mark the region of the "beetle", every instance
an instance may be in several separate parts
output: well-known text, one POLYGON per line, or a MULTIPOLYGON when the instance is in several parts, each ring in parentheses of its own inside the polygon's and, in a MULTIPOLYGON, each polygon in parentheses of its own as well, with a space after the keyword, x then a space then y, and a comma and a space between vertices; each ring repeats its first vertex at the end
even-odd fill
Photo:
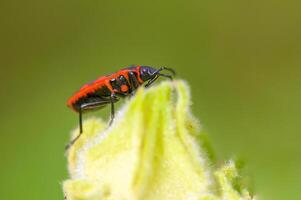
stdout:
POLYGON ((148 66, 130 66, 122 69, 114 73, 104 76, 102 76, 97 79, 82 86, 74 95, 69 98, 66 105, 79 114, 79 125, 80 131, 79 135, 72 140, 66 147, 66 149, 73 145, 83 132, 82 123, 82 113, 95 110, 100 109, 104 107, 109 104, 111 105, 111 119, 109 125, 113 122, 115 113, 114 104, 122 98, 133 95, 135 91, 139 87, 146 82, 145 87, 148 87, 154 83, 160 76, 168 78, 172 80, 172 75, 159 73, 164 70, 170 71, 175 76, 175 72, 172 68, 162 67, 158 69, 148 66))

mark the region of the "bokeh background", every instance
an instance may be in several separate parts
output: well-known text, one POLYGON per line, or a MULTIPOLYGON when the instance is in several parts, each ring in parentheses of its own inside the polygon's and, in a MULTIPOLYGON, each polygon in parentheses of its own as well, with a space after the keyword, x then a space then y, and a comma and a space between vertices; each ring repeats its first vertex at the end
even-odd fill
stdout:
MULTIPOLYGON (((167 66, 176 69, 179 77, 185 79, 191 86, 193 97, 193 112, 200 120, 207 131, 219 160, 237 156, 246 162, 246 169, 252 178, 255 192, 262 199, 301 199, 301 79, 301 18, 300 5, 292 1, 272 1, 206 0, 140 1, 136 0, 120 1, 99 0, 73 1, 4 0, 0 2, 0 110, 0 199, 7 200, 29 199, 33 200, 62 199, 61 182, 68 177, 63 149, 69 138, 70 130, 77 126, 77 115, 68 109, 65 104, 68 97, 83 84, 100 76, 133 64, 140 64, 154 66, 167 66)), ((109 118, 109 108, 92 114, 101 117, 109 118)))

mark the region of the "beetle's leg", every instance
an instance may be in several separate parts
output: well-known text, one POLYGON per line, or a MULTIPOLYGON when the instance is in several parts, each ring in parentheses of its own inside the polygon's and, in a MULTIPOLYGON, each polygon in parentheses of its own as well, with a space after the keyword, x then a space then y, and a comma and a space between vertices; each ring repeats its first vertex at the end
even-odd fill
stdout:
POLYGON ((82 126, 82 111, 80 107, 79 112, 79 121, 80 133, 65 146, 65 150, 67 150, 78 140, 81 135, 83 131, 82 126))
POLYGON ((139 87, 139 83, 134 73, 135 72, 129 72, 129 82, 131 90, 130 95, 131 93, 131 97, 134 93, 135 89, 139 87))
MULTIPOLYGON (((83 111, 92 109, 96 108, 103 107, 112 102, 112 100, 108 99, 98 99, 97 101, 83 104, 80 106, 79 113, 79 122, 80 132, 67 146, 66 144, 65 150, 68 150, 79 138, 83 132, 82 123, 82 113, 83 111)), ((119 100, 117 99, 115 99, 115 102, 119 100)))
POLYGON ((157 80, 159 76, 156 75, 155 77, 149 80, 145 86, 146 88, 150 86, 153 82, 157 80))
POLYGON ((114 104, 112 100, 111 103, 111 119, 109 123, 110 126, 113 122, 115 115, 114 104))
POLYGON ((80 131, 80 135, 83 131, 82 124, 82 108, 80 108, 79 111, 79 123, 80 131))
POLYGON ((116 95, 115 93, 112 93, 110 98, 111 106, 111 119, 109 123, 109 126, 112 124, 115 116, 115 114, 114 103, 117 102, 113 100, 119 100, 119 99, 116 95))

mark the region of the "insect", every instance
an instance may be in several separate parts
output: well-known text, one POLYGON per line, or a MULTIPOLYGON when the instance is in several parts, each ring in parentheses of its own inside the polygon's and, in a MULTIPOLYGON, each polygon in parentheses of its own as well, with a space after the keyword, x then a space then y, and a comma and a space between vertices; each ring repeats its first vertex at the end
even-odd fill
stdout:
POLYGON ((175 76, 175 72, 172 68, 162 67, 158 69, 148 66, 133 66, 131 67, 124 68, 115 73, 110 74, 106 76, 102 76, 95 80, 82 86, 67 102, 67 106, 79 114, 79 123, 80 131, 79 135, 72 140, 66 147, 66 149, 73 145, 83 132, 82 123, 82 113, 95 110, 100 109, 104 107, 109 104, 111 105, 111 119, 109 124, 111 125, 114 119, 114 104, 122 98, 133 95, 136 89, 140 86, 146 82, 145 87, 148 87, 154 83, 160 76, 168 78, 172 80, 172 75, 159 73, 164 70, 170 71, 175 76))

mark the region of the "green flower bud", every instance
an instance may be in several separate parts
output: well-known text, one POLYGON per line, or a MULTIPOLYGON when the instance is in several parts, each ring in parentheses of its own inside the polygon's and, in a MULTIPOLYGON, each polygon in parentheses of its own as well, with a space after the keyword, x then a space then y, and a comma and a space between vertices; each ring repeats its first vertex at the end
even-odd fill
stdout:
MULTIPOLYGON (((233 187, 233 179, 238 176, 234 162, 230 162, 220 169, 216 170, 213 163, 208 160, 209 151, 208 144, 204 137, 200 137, 200 126, 189 110, 190 102, 189 86, 182 81, 163 82, 159 85, 146 89, 141 86, 134 97, 128 100, 118 114, 110 127, 99 119, 89 119, 84 122, 84 133, 68 151, 69 171, 71 178, 63 183, 63 188, 67 200, 183 200, 252 199, 246 190, 238 191, 233 187)), ((71 136, 75 137, 78 133, 76 129, 71 136)))

